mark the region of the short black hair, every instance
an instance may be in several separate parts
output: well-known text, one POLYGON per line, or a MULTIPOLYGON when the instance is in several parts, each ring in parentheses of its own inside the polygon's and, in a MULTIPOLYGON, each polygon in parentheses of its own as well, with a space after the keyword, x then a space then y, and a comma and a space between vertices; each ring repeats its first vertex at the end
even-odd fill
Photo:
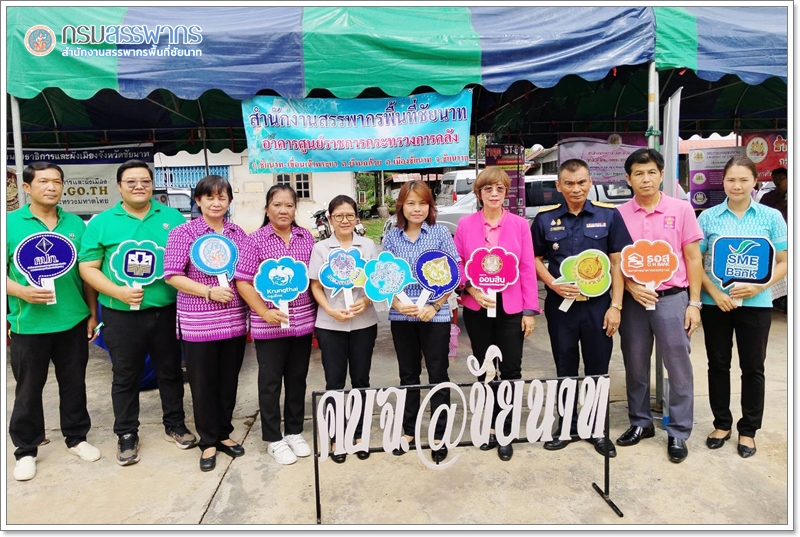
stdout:
POLYGON ((651 148, 640 148, 629 155, 625 162, 624 167, 626 175, 630 175, 633 164, 644 164, 653 163, 658 167, 659 172, 663 172, 665 164, 663 156, 657 151, 651 148))
POLYGON ((341 205, 346 204, 351 205, 356 215, 358 215, 358 211, 357 204, 354 199, 349 196, 345 195, 338 195, 329 202, 328 211, 330 215, 334 210, 341 205))
POLYGON ((590 171, 588 163, 581 159, 573 158, 565 161, 559 166, 557 173, 559 182, 563 171, 566 170, 573 173, 577 171, 581 168, 585 168, 589 173, 590 171))
POLYGON ((222 193, 226 193, 229 201, 233 201, 233 193, 231 185, 224 177, 217 175, 208 175, 200 180, 195 187, 194 192, 194 196, 195 200, 202 198, 204 196, 211 196, 222 193))
POLYGON ((153 172, 151 168, 145 162, 138 160, 129 160, 119 166, 116 173, 117 181, 118 185, 122 180, 122 176, 123 172, 129 169, 138 168, 143 168, 147 169, 151 180, 153 180, 153 172))
POLYGON ((61 167, 55 164, 48 162, 38 161, 40 162, 34 162, 25 167, 23 171, 23 182, 30 185, 35 177, 36 172, 49 169, 56 169, 60 174, 63 183, 64 177, 64 173, 61 167))

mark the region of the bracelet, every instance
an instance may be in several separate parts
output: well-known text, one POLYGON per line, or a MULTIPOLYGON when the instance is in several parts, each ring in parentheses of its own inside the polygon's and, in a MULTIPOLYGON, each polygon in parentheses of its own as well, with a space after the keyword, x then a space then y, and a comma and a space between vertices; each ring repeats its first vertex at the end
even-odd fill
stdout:
POLYGON ((435 302, 431 303, 429 303, 426 305, 432 306, 435 310, 438 313, 441 309, 441 305, 435 302))
POLYGON ((207 288, 205 298, 206 302, 210 302, 210 297, 212 288, 211 286, 207 286, 207 288))

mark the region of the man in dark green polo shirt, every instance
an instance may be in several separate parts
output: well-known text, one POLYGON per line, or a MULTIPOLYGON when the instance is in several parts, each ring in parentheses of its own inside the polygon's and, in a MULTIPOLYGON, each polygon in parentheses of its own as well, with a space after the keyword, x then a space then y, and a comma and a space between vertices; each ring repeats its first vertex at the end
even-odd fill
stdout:
MULTIPOLYGON (((54 279, 54 290, 31 284, 13 261, 18 248, 27 238, 37 243, 42 240, 31 236, 50 231, 72 242, 77 252, 86 227, 81 218, 58 207, 63 191, 63 170, 55 164, 36 161, 23 170, 23 190, 30 198, 30 203, 7 215, 7 286, 11 340, 10 348, 12 372, 17 383, 9 430, 12 441, 16 447, 14 477, 21 482, 35 477, 38 446, 46 439, 42 395, 48 374, 49 362, 53 362, 59 389, 60 426, 69 451, 87 462, 100 459, 100 451, 86 441, 91 422, 87 409, 85 377, 88 358, 88 343, 95 338, 97 293, 81 281, 77 262, 64 274, 54 279)), ((47 242, 43 242, 42 250, 47 257, 47 242)))
POLYGON ((149 353, 158 384, 162 404, 165 438, 183 449, 194 446, 198 439, 186 428, 183 404, 184 392, 179 341, 176 337, 176 290, 163 280, 163 252, 170 230, 186 221, 180 212, 152 200, 153 186, 152 170, 144 162, 132 160, 124 163, 117 169, 117 183, 122 199, 118 204, 93 218, 87 227, 79 255, 80 274, 99 294, 99 300, 103 307, 101 317, 105 324, 104 337, 113 362, 112 401, 115 418, 114 431, 118 436, 117 463, 123 466, 138 463, 139 385, 146 357, 149 353), (159 247, 163 251, 158 263, 159 247))

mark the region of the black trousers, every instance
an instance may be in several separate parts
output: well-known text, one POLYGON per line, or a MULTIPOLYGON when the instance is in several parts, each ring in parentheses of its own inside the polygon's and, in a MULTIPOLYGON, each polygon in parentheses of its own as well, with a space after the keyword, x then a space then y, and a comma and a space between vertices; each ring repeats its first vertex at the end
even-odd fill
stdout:
POLYGON ((105 324, 104 338, 113 362, 112 402, 115 419, 113 430, 118 435, 138 432, 139 420, 139 385, 146 357, 149 353, 158 385, 162 406, 164 428, 172 428, 184 425, 185 419, 183 404, 184 390, 181 366, 181 348, 175 332, 176 306, 172 305, 135 311, 123 311, 102 308, 102 319, 105 324))
POLYGON ((705 305, 701 311, 701 318, 704 326, 705 344, 709 364, 708 375, 710 405, 714 416, 714 428, 722 430, 730 430, 733 422, 730 406, 730 395, 731 391, 730 370, 732 359, 733 336, 735 332, 741 372, 741 397, 742 417, 737 424, 737 430, 741 436, 755 437, 756 431, 761 428, 764 407, 765 387, 765 367, 766 351, 771 323, 771 308, 747 307, 740 307, 726 313, 715 306, 705 305))
MULTIPOLYGON (((613 348, 613 338, 606 336, 603 326, 603 320, 611 302, 610 294, 592 298, 587 301, 575 301, 566 313, 558 309, 564 298, 549 289, 545 301, 545 313, 550 341, 558 377, 578 377, 581 354, 583 358, 585 376, 607 374, 613 348)), ((575 411, 572 416, 571 433, 577 435, 577 392, 575 402, 575 411)), ((559 430, 563 421, 559 417, 559 430)))
MULTIPOLYGON (((391 321, 391 330, 399 367, 400 384, 404 386, 421 384, 422 357, 424 357, 428 374, 428 384, 448 382, 450 322, 425 322, 391 321)), ((406 435, 415 436, 415 423, 420 405, 420 390, 407 391, 403 422, 403 430, 406 435)), ((449 390, 440 390, 432 396, 430 408, 431 414, 441 405, 449 405, 450 399, 449 390)), ((437 422, 434 435, 436 439, 442 439, 446 426, 446 417, 442 414, 437 422)))
POLYGON ((199 438, 199 446, 202 450, 216 445, 219 441, 228 439, 233 430, 232 417, 235 406, 238 386, 238 379, 243 361, 246 339, 246 335, 222 340, 203 342, 195 342, 181 341, 192 398, 195 424, 199 438))
MULTIPOLYGON (((464 322, 469 336, 473 354, 483 365, 487 348, 493 344, 500 348, 503 360, 499 363, 500 380, 516 380, 521 378, 521 370, 524 335, 521 327, 522 313, 510 314, 505 313, 502 306, 502 293, 498 293, 497 298, 497 315, 494 319, 487 316, 487 310, 483 308, 475 311, 465 307, 463 311, 464 322)), ((497 403, 497 390, 495 386, 495 407, 493 415, 493 424, 501 408, 497 403)), ((511 425, 511 414, 505 419, 504 434, 509 434, 511 425)), ((486 375, 481 375, 478 380, 483 381, 486 375)))
POLYGON ((280 428, 281 417, 280 406, 281 384, 285 389, 283 418, 285 434, 301 434, 303 429, 305 411, 306 381, 309 367, 312 339, 312 334, 302 336, 271 339, 256 339, 255 344, 259 368, 258 379, 258 389, 263 441, 269 442, 280 441, 283 437, 280 428))
MULTIPOLYGON (((344 390, 349 366, 349 372, 351 388, 369 388, 369 377, 374 346, 377 335, 377 324, 366 328, 350 331, 337 331, 319 328, 314 329, 321 349, 321 356, 326 382, 326 390, 344 390)), ((355 438, 361 438, 363 418, 363 411, 355 432, 355 438)))
POLYGON ((53 333, 29 335, 11 333, 10 359, 13 375, 16 381, 15 399, 9 426, 9 434, 16 449, 14 455, 17 460, 26 456, 38 456, 38 446, 45 440, 45 425, 42 396, 48 375, 49 363, 53 363, 59 391, 59 403, 60 425, 67 447, 73 447, 85 440, 92 424, 87 409, 85 377, 88 359, 87 321, 83 320, 69 330, 53 333))

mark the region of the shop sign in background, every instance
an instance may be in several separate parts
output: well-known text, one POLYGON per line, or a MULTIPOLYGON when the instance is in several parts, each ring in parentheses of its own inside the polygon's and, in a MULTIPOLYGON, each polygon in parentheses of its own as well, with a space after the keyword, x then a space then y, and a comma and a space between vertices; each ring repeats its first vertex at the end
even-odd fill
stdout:
POLYGON ((742 155, 744 151, 744 147, 725 147, 721 148, 708 148, 691 150, 688 155, 689 170, 690 202, 695 209, 706 209, 714 206, 724 201, 726 197, 723 186, 723 169, 728 160, 732 157, 742 155))
POLYGON ((757 168, 759 181, 771 181, 771 172, 775 169, 781 167, 788 168, 788 138, 785 132, 762 132, 758 133, 750 133, 742 134, 742 145, 745 149, 745 155, 755 163, 757 168))

